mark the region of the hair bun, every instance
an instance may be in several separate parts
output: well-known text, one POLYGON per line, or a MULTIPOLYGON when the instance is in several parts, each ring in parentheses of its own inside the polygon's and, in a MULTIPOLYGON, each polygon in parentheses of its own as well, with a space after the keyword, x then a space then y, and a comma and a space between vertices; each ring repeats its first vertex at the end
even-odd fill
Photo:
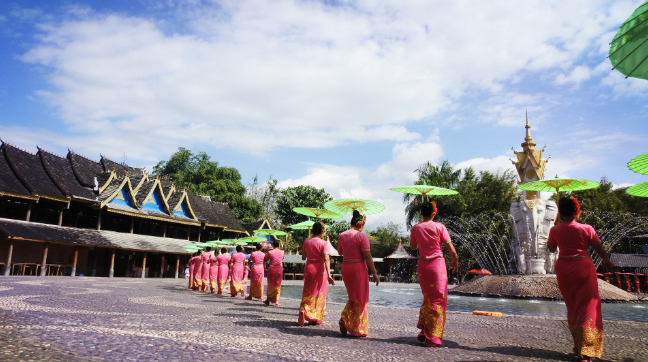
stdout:
POLYGON ((362 216, 358 210, 354 210, 353 213, 353 218, 360 217, 362 216))

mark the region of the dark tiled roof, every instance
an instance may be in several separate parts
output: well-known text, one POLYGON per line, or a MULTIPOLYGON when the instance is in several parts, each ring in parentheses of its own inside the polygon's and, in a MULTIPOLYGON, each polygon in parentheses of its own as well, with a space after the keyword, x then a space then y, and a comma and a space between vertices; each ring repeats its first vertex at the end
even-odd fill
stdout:
POLYGON ((53 225, 41 224, 22 221, 5 219, 0 218, 0 232, 13 239, 23 239, 36 241, 66 243, 81 245, 87 245, 134 250, 157 252, 163 252, 181 254, 188 254, 183 247, 191 242, 186 240, 116 232, 111 231, 82 229, 61 227, 53 225))
POLYGON ((110 183, 100 194, 98 198, 100 203, 104 203, 107 200, 111 198, 114 193, 120 189, 125 179, 125 177, 121 177, 123 178, 117 178, 113 179, 110 183))
POLYGON ((103 191, 107 186, 106 183, 113 181, 116 177, 114 177, 114 173, 112 172, 103 172, 101 173, 96 175, 96 177, 99 189, 103 191))
POLYGON ((200 196, 190 193, 189 198, 194 212, 198 218, 202 220, 206 220, 209 224, 225 226, 218 216, 214 211, 209 204, 211 202, 208 196, 200 196))
POLYGON ((145 200, 150 193, 152 189, 156 186, 157 182, 158 181, 154 179, 144 183, 137 191, 135 194, 137 204, 142 205, 145 200))
POLYGON ((28 152, 4 143, 3 146, 6 157, 14 173, 31 193, 44 197, 49 197, 60 200, 67 198, 50 178, 44 168, 39 157, 28 152))
POLYGON ((70 162, 74 174, 81 185, 88 187, 93 188, 95 187, 94 178, 98 175, 103 172, 103 167, 97 162, 90 160, 71 151, 69 151, 67 157, 70 162))
POLYGON ((119 178, 120 177, 128 175, 139 175, 144 173, 143 169, 133 167, 120 163, 115 162, 105 157, 101 157, 101 163, 104 167, 104 171, 110 171, 115 170, 119 178))
POLYGON ((16 196, 20 197, 20 196, 31 199, 36 197, 32 195, 29 191, 20 181, 13 172, 10 167, 5 156, 4 149, 0 148, 0 194, 7 194, 16 196))
POLYGON ((172 210, 176 207, 183 197, 184 196, 184 192, 175 192, 169 197, 167 203, 168 201, 169 208, 172 210))
POLYGON ((248 233, 250 233, 250 235, 252 235, 254 230, 258 230, 263 224, 265 220, 263 219, 261 219, 251 223, 243 223, 241 224, 248 233))
POLYGON ((50 177, 64 193, 67 196, 94 201, 96 197, 93 191, 90 189, 81 185, 75 176, 69 161, 68 159, 55 155, 39 148, 39 155, 47 173, 50 177))
POLYGON ((129 177, 130 179, 131 185, 134 191, 136 191, 146 179, 146 175, 144 174, 140 175, 134 175, 129 177))
POLYGON ((212 206, 215 210, 220 218, 225 222, 227 229, 245 232, 245 228, 239 223, 232 213, 227 203, 216 202, 212 202, 212 206))
POLYGON ((616 267, 644 268, 648 268, 648 254, 632 254, 614 253, 609 257, 616 267))

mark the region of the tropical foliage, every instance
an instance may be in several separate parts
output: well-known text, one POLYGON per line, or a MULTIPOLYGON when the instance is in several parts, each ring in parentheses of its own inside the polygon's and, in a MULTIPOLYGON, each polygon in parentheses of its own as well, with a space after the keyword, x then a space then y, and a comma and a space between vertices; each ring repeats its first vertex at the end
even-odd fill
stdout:
POLYGON ((220 167, 217 161, 212 161, 205 152, 194 153, 181 147, 166 161, 160 161, 153 169, 153 175, 164 177, 168 178, 175 185, 189 188, 194 194, 210 196, 212 201, 221 202, 227 202, 235 217, 242 222, 251 222, 257 220, 261 213, 261 206, 256 200, 246 197, 246 188, 241 182, 241 176, 237 169, 230 167, 220 167))

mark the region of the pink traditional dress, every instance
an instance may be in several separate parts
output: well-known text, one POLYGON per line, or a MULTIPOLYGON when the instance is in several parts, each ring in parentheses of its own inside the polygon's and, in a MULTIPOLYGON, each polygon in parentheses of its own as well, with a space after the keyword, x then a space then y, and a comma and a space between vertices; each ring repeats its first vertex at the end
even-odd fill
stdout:
POLYGON ((368 237, 364 234, 354 229, 350 229, 340 234, 338 240, 338 250, 343 256, 342 275, 348 296, 348 301, 341 315, 340 322, 344 324, 348 332, 352 335, 358 337, 364 337, 368 335, 368 315, 369 283, 367 266, 363 256, 362 250, 370 250, 370 245, 368 237))
POLYGON ((230 292, 231 296, 235 296, 240 292, 242 296, 245 294, 242 288, 242 281, 244 278, 244 270, 245 266, 244 264, 246 259, 245 254, 241 252, 238 252, 232 255, 231 260, 232 266, 230 276, 230 292))
POLYGON ((250 256, 250 260, 253 264, 251 272, 251 279, 250 293, 249 297, 260 299, 263 299, 264 279, 264 262, 265 254, 260 251, 253 251, 250 256))
POLYGON ((195 274, 194 271, 194 265, 196 257, 195 256, 191 258, 190 258, 188 262, 189 268, 189 289, 192 289, 193 287, 195 274))
POLYGON ((216 260, 218 267, 217 284, 218 282, 218 294, 222 295, 226 283, 228 278, 229 272, 229 268, 228 264, 231 257, 229 253, 225 253, 219 255, 216 260))
POLYGON ((210 266, 211 262, 214 257, 210 252, 206 252, 201 255, 202 269, 202 289, 200 290, 206 291, 210 290, 209 289, 210 281, 210 266))
POLYGON ((299 310, 304 312, 304 316, 307 321, 311 323, 322 324, 325 314, 328 283, 324 255, 330 253, 327 241, 317 238, 312 238, 305 241, 302 250, 307 256, 307 260, 304 269, 304 284, 301 303, 299 310))
POLYGON ((202 255, 198 256, 196 256, 194 260, 194 280, 193 289, 196 290, 200 290, 202 286, 202 255))
POLYGON ((551 228, 547 244, 557 246, 559 250, 559 255, 555 268, 558 285, 567 308, 568 326, 573 338, 575 352, 589 357, 600 358, 603 352, 604 338, 601 309, 601 300, 599 294, 596 270, 589 256, 588 251, 589 246, 600 242, 595 230, 589 225, 572 222, 565 222, 551 228))
POLYGON ((210 269, 209 276, 211 293, 215 293, 218 290, 217 283, 219 269, 216 256, 212 256, 212 258, 210 264, 210 269))
POLYGON ((442 342, 445 323, 448 290, 447 285, 447 270, 441 247, 441 243, 447 243, 451 240, 445 225, 432 221, 418 223, 411 228, 410 246, 419 248, 419 258, 417 268, 419 282, 424 298, 420 311, 417 327, 421 329, 426 339, 439 346, 442 342))
POLYGON ((268 270, 267 281, 268 285, 267 294, 267 302, 277 304, 279 300, 283 275, 283 269, 282 262, 284 258, 284 251, 279 249, 273 249, 267 252, 266 258, 270 263, 268 270))

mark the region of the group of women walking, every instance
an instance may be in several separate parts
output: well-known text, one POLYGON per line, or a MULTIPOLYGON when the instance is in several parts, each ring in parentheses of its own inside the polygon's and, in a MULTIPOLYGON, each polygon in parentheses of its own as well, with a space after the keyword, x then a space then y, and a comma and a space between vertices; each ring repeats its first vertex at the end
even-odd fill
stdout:
POLYGON ((189 260, 189 289, 214 293, 223 295, 229 279, 229 294, 233 297, 240 295, 245 297, 245 290, 244 285, 247 281, 249 273, 251 283, 250 294, 246 299, 251 300, 252 298, 263 299, 264 267, 266 261, 270 262, 270 270, 268 274, 268 293, 265 304, 272 303, 279 307, 278 303, 281 287, 281 281, 283 273, 282 264, 284 253, 279 247, 279 241, 273 241, 274 249, 266 254, 261 251, 262 247, 259 243, 255 251, 251 253, 252 270, 247 266, 246 257, 241 246, 236 246, 236 253, 230 255, 225 247, 220 250, 220 255, 213 255, 209 249, 205 253, 201 250, 189 260))
MULTIPOLYGON (((569 329, 574 341, 573 351, 580 361, 590 361, 594 358, 600 358, 603 350, 603 331, 600 299, 595 268, 589 256, 588 249, 591 245, 607 269, 613 266, 593 227, 576 222, 581 210, 576 198, 561 198, 559 202, 559 217, 549 234, 548 249, 552 253, 559 249, 559 256, 556 266, 557 282, 567 308, 569 329)), ((419 313, 417 328, 421 330, 416 338, 427 347, 439 347, 442 343, 445 324, 448 290, 448 270, 456 272, 458 268, 458 257, 446 227, 442 224, 434 221, 437 211, 436 202, 424 202, 420 209, 422 220, 411 228, 410 247, 419 252, 417 269, 420 287, 424 297, 419 313), (443 252, 444 246, 452 260, 447 269, 443 252)), ((357 337, 367 337, 369 330, 369 271, 373 274, 374 283, 379 286, 379 280, 370 251, 370 244, 367 235, 362 232, 366 222, 366 217, 355 210, 351 220, 351 228, 339 235, 337 250, 342 257, 342 277, 349 297, 338 322, 341 334, 357 337)), ((313 236, 305 241, 302 248, 302 260, 306 260, 302 298, 299 308, 298 325, 322 325, 325 319, 327 290, 329 284, 336 284, 331 275, 329 243, 322 238, 326 232, 325 224, 317 221, 312 228, 313 236)), ((215 259, 209 252, 193 257, 190 288, 207 291, 210 284, 213 293, 216 287, 221 295, 229 272, 231 296, 244 295, 242 284, 248 273, 245 264, 245 257, 240 246, 230 260, 224 248, 215 259)), ((277 305, 281 288, 283 251, 278 249, 279 243, 275 242, 275 248, 264 254, 259 244, 250 257, 252 263, 250 295, 246 299, 263 299, 264 264, 269 261, 266 305, 273 302, 277 305)))

